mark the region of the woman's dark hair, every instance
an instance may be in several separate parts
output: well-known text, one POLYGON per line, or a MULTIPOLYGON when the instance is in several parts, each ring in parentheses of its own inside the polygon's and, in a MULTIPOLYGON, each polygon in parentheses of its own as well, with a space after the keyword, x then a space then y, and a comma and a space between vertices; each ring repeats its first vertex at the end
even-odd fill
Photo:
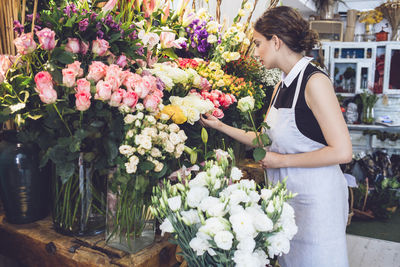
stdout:
POLYGON ((261 34, 268 40, 270 40, 274 34, 281 39, 292 51, 299 53, 312 49, 315 44, 319 44, 319 37, 317 32, 310 29, 309 22, 304 19, 295 9, 287 6, 279 6, 268 10, 256 21, 254 29, 261 34))

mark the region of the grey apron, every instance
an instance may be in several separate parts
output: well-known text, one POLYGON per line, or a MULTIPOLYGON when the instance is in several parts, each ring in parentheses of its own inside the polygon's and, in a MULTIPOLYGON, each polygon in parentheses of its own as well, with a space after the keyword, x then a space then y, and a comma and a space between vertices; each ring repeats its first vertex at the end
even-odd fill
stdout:
MULTIPOLYGON (((295 210, 295 217, 298 231, 291 242, 289 253, 278 259, 282 267, 347 267, 348 263, 345 231, 348 213, 348 190, 345 178, 338 164, 324 167, 308 168, 291 168, 267 169, 269 179, 275 183, 287 177, 287 186, 289 190, 299 194, 289 202, 295 210)), ((319 150, 325 146, 303 135, 296 126, 295 115, 295 108, 299 94, 305 68, 309 64, 306 64, 300 73, 293 102, 291 108, 282 108, 276 109, 274 105, 276 97, 267 116, 266 121, 271 128, 267 132, 272 141, 269 151, 285 154, 295 154, 319 150)))

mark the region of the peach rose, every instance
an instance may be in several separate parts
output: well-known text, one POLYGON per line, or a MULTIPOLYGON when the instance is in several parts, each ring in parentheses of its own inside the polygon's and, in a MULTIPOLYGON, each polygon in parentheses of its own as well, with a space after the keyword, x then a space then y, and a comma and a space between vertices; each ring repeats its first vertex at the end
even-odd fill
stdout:
POLYGON ((63 84, 68 87, 73 87, 75 85, 76 73, 73 69, 67 68, 62 70, 63 80, 63 84))
POLYGON ((93 61, 91 65, 89 67, 89 72, 87 76, 87 79, 96 82, 103 78, 106 74, 107 66, 103 63, 99 61, 93 61))
POLYGON ((87 80, 85 78, 81 78, 76 81, 77 86, 76 91, 82 91, 82 90, 86 91, 90 93, 91 89, 91 83, 87 80))
POLYGON ((78 38, 68 38, 68 42, 65 47, 65 50, 72 53, 79 53, 80 49, 80 43, 78 38))
POLYGON ((17 49, 17 52, 22 55, 25 55, 33 52, 37 47, 37 46, 34 40, 33 41, 33 37, 32 33, 28 33, 26 34, 24 33, 14 40, 14 43, 17 49))
POLYGON ((84 111, 90 108, 91 103, 90 98, 91 100, 91 94, 85 90, 78 90, 76 94, 75 93, 76 101, 76 109, 80 111, 84 111))
POLYGON ((110 47, 108 42, 106 40, 97 38, 97 39, 93 41, 92 46, 92 52, 97 55, 102 56, 106 55, 106 51, 107 52, 109 47, 110 47))
POLYGON ((96 86, 96 90, 95 99, 97 99, 105 101, 110 99, 111 97, 112 91, 112 87, 110 83, 102 80, 98 82, 96 86))
POLYGON ((111 97, 109 104, 110 106, 119 107, 121 103, 122 99, 123 99, 126 93, 127 92, 123 89, 119 89, 115 91, 114 91, 111 97))
POLYGON ((143 101, 143 103, 146 109, 153 112, 157 111, 158 107, 159 104, 161 100, 162 99, 155 95, 147 95, 143 101))
POLYGON ((136 105, 138 101, 138 95, 133 91, 128 91, 125 95, 123 99, 123 104, 131 108, 134 108, 136 105))
POLYGON ((81 63, 79 61, 75 61, 72 63, 67 65, 67 68, 72 69, 74 71, 75 71, 77 77, 82 77, 83 75, 83 70, 84 69, 80 68, 81 63))
POLYGON ((45 50, 52 50, 54 49, 56 44, 55 39, 55 32, 48 28, 45 28, 41 30, 36 32, 37 37, 38 36, 41 47, 45 50))
POLYGON ((224 113, 221 109, 217 108, 215 108, 212 114, 213 116, 219 119, 220 119, 224 117, 224 113))
POLYGON ((80 44, 80 53, 84 55, 86 54, 89 48, 89 44, 83 41, 81 41, 80 44))
POLYGON ((36 84, 36 91, 39 92, 43 89, 46 88, 46 89, 50 87, 53 88, 53 84, 52 77, 50 73, 46 71, 42 71, 36 74, 34 79, 36 84))
POLYGON ((39 96, 42 102, 46 104, 51 104, 56 102, 57 98, 57 92, 54 90, 52 84, 51 86, 47 86, 41 89, 40 90, 39 96))

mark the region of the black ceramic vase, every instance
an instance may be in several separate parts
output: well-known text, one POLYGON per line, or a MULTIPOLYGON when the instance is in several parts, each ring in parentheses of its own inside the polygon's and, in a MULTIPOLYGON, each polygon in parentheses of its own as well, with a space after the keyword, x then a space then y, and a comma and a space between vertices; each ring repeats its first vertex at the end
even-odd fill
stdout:
POLYGON ((16 135, 16 131, 5 131, 0 136, 0 194, 3 204, 7 221, 10 223, 19 224, 30 223, 43 218, 49 213, 49 196, 50 195, 49 176, 45 170, 39 169, 39 160, 38 149, 33 145, 24 144, 17 141, 16 135))

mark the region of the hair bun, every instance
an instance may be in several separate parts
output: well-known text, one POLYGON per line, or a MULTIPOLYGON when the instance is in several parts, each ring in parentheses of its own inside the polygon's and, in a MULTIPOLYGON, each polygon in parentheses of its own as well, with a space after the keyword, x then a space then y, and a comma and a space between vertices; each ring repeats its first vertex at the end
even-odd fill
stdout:
POLYGON ((304 30, 303 35, 299 44, 301 46, 302 50, 309 50, 313 49, 315 45, 319 43, 319 37, 318 33, 314 30, 308 28, 304 30))

